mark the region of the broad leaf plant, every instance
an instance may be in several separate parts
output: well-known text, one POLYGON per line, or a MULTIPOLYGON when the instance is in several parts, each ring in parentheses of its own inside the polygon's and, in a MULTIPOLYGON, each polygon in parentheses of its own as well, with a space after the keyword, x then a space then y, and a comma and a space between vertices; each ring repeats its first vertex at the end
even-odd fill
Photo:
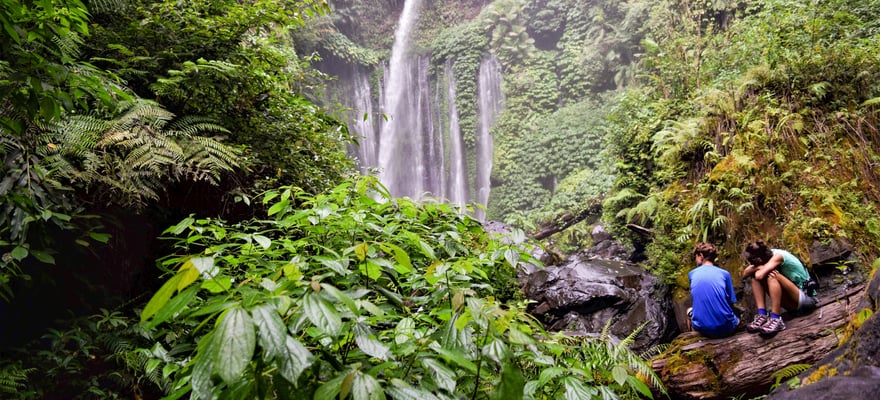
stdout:
POLYGON ((478 221, 446 204, 417 204, 407 199, 391 199, 387 190, 370 177, 345 182, 326 194, 312 196, 291 186, 269 191, 263 197, 269 218, 231 225, 216 219, 187 218, 164 232, 176 242, 177 252, 159 261, 169 277, 141 312, 141 322, 156 344, 143 352, 151 356, 147 373, 159 370, 170 382, 166 398, 229 399, 254 398, 304 399, 389 399, 639 398, 652 396, 650 385, 662 390, 649 366, 626 348, 632 337, 613 346, 606 338, 574 338, 546 332, 525 310, 525 303, 494 298, 495 288, 515 284, 509 272, 523 262, 533 262, 520 232, 502 240, 487 233, 478 221))

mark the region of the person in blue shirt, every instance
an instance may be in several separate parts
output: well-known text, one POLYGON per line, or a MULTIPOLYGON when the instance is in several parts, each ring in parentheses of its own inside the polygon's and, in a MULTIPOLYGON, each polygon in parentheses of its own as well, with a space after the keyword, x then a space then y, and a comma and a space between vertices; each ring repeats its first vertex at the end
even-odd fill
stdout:
POLYGON ((757 308, 757 314, 752 322, 746 326, 749 333, 758 333, 762 336, 772 336, 786 328, 781 316, 782 308, 795 312, 806 312, 816 307, 817 301, 814 293, 805 293, 805 284, 810 278, 809 273, 801 261, 795 256, 787 251, 779 249, 772 249, 762 240, 757 240, 748 244, 744 251, 744 257, 749 264, 742 272, 743 277, 753 277, 751 285, 757 308), (770 299, 770 311, 769 316, 767 311, 766 296, 770 299))
POLYGON ((731 335, 739 323, 739 319, 733 310, 733 305, 737 300, 731 276, 729 272, 716 265, 717 248, 709 243, 701 242, 696 245, 693 251, 697 267, 688 272, 692 302, 692 307, 690 311, 690 324, 694 330, 707 337, 723 337, 731 335))

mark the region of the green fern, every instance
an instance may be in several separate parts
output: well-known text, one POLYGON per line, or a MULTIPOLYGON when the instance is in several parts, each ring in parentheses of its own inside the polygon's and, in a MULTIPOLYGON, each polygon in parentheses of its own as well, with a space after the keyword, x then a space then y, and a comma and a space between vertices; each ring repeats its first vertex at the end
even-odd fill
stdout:
POLYGON ((775 381, 774 387, 779 386, 782 381, 786 379, 794 377, 807 370, 813 365, 809 364, 792 364, 774 372, 771 376, 775 381))
POLYGON ((626 220, 643 224, 647 221, 652 219, 657 213, 660 206, 660 202, 657 196, 652 194, 648 196, 642 201, 632 208, 626 210, 626 220))
POLYGON ((4 393, 6 394, 13 395, 17 394, 26 387, 25 381, 26 383, 28 380, 28 375, 36 371, 36 368, 23 368, 21 362, 17 362, 5 365, 0 368, 0 394, 4 393))
POLYGON ((113 119, 105 120, 91 116, 73 116, 48 127, 44 140, 48 143, 45 152, 52 169, 65 178, 101 189, 109 203, 141 206, 149 199, 157 199, 167 183, 181 181, 203 181, 217 185, 221 173, 238 169, 240 153, 237 149, 221 144, 217 135, 229 133, 226 129, 207 118, 190 116, 178 118, 155 103, 141 100, 125 106, 121 114, 113 119))

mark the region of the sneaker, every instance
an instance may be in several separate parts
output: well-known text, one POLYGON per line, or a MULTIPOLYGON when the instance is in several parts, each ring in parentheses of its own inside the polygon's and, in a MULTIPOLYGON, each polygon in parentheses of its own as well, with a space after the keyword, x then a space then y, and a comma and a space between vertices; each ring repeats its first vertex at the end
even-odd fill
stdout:
POLYGON ((770 318, 768 322, 761 327, 760 335, 768 337, 773 336, 777 333, 785 329, 785 325, 782 318, 770 318))
POLYGON ((755 333, 761 331, 763 327, 769 320, 769 315, 765 314, 757 314, 752 322, 746 326, 748 333, 755 333))

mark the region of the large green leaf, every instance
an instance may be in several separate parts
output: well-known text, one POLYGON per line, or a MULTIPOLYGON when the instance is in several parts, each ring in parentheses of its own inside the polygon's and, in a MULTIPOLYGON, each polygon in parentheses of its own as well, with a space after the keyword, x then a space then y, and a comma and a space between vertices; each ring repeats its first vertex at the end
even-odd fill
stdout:
POLYGON ((353 329, 356 343, 363 352, 368 355, 379 359, 385 361, 393 357, 388 347, 380 341, 374 337, 372 330, 366 325, 362 323, 355 324, 353 329))
POLYGON ((219 349, 213 339, 216 332, 211 332, 204 336, 200 342, 198 348, 198 355, 195 360, 190 380, 193 392, 193 397, 197 399, 213 399, 213 383, 211 377, 214 371, 214 360, 216 357, 219 349))
POLYGON ((335 298, 347 306, 355 315, 359 315, 359 310, 357 305, 352 298, 332 285, 325 283, 321 283, 321 288, 335 298))
POLYGON ((565 388, 564 397, 567 400, 575 400, 590 399, 599 392, 596 389, 585 385, 574 376, 568 376, 562 379, 565 388))
POLYGON ((345 378, 350 375, 346 370, 344 372, 320 386, 314 393, 313 400, 337 400, 337 396, 341 391, 345 378))
POLYGON ((189 288, 176 296, 175 296, 163 306, 145 326, 148 328, 152 328, 168 320, 188 306, 196 297, 200 288, 194 286, 189 288))
POLYGON ((337 336, 340 332, 342 328, 342 324, 340 316, 334 307, 317 293, 313 292, 309 292, 304 296, 303 303, 304 310, 308 319, 318 328, 333 337, 337 336))
POLYGON ((483 347, 483 353, 494 361, 500 363, 510 357, 511 353, 505 342, 498 338, 496 338, 483 347))
POLYGON ((504 253, 504 257, 507 262, 511 268, 517 268, 518 262, 519 261, 520 253, 513 249, 507 249, 504 253))
POLYGON ((391 385, 386 387, 386 391, 394 400, 438 400, 437 396, 430 392, 420 388, 411 386, 405 382, 399 379, 391 379, 391 385))
POLYGON ((15 259, 19 261, 24 260, 26 256, 27 258, 28 252, 28 251, 26 247, 22 246, 15 246, 15 248, 10 251, 9 254, 10 255, 15 259))
POLYGON ((516 364, 511 362, 511 363, 503 363, 501 378, 496 388, 491 394, 491 398, 500 400, 513 399, 522 399, 524 390, 525 380, 522 374, 522 372, 516 364))
POLYGON ((375 259, 367 259, 366 261, 359 264, 359 272, 364 275, 375 281, 381 277, 382 271, 382 265, 381 260, 375 259))
POLYGON ((175 275, 163 284, 157 292, 153 296, 147 304, 141 314, 141 323, 146 321, 160 310, 168 301, 177 289, 179 283, 181 279, 181 275, 175 275))
POLYGON ((244 370, 252 359, 256 344, 256 339, 254 323, 252 318, 248 312, 239 306, 235 306, 221 315, 214 338, 215 345, 220 349, 215 359, 214 368, 218 374, 228 385, 240 379, 244 370))
POLYGON ((627 382, 631 387, 635 389, 644 396, 649 399, 653 399, 653 394, 650 389, 646 384, 636 377, 632 376, 627 376, 627 382))
POLYGON ((450 393, 454 393, 457 383, 457 378, 455 372, 440 361, 432 358, 423 358, 422 363, 431 373, 432 376, 438 387, 442 388, 450 393))
POLYGON ((472 373, 477 373, 477 367, 475 363, 469 359, 467 357, 463 352, 451 350, 436 345, 430 347, 445 359, 466 370, 472 373))
POLYGON ((317 256, 313 258, 318 261, 323 265, 329 268, 333 271, 342 276, 350 275, 350 272, 345 264, 341 260, 337 258, 333 258, 325 256, 317 256))
POLYGON ((263 360, 270 361, 279 356, 284 354, 287 334, 287 330, 282 320, 273 306, 269 304, 262 304, 253 308, 251 312, 254 322, 257 327, 257 331, 260 345, 263 349, 263 360))
POLYGON ((303 345, 298 340, 291 336, 287 336, 285 340, 285 350, 281 357, 281 367, 280 371, 282 376, 290 382, 295 384, 299 378, 300 374, 314 363, 315 359, 314 355, 303 345))
POLYGON ((539 378, 537 382, 539 386, 542 386, 556 377, 566 372, 566 368, 560 367, 550 367, 552 368, 547 368, 541 371, 539 378))
POLYGON ((351 393, 353 400, 382 400, 386 399, 384 392, 379 381, 371 375, 362 371, 358 371, 354 378, 352 386, 351 393))
POLYGON ((612 376, 615 381, 618 385, 623 385, 626 381, 629 376, 629 374, 626 368, 619 365, 612 367, 612 376))
POLYGON ((407 317, 400 320, 397 325, 395 329, 395 343, 402 344, 408 342, 414 338, 416 333, 415 328, 415 321, 411 318, 407 317))
POLYGON ((195 223, 195 219, 191 217, 187 217, 179 222, 177 225, 168 228, 162 233, 164 234, 171 233, 175 235, 178 235, 188 228, 194 223, 195 223))
POLYGON ((264 250, 268 249, 271 245, 272 241, 268 237, 261 235, 256 234, 252 236, 255 242, 256 241, 264 250))
POLYGON ((392 253, 396 262, 398 262, 393 266, 397 272, 403 274, 407 274, 413 271, 413 267, 409 255, 400 247, 390 243, 381 243, 380 246, 384 252, 392 253))

